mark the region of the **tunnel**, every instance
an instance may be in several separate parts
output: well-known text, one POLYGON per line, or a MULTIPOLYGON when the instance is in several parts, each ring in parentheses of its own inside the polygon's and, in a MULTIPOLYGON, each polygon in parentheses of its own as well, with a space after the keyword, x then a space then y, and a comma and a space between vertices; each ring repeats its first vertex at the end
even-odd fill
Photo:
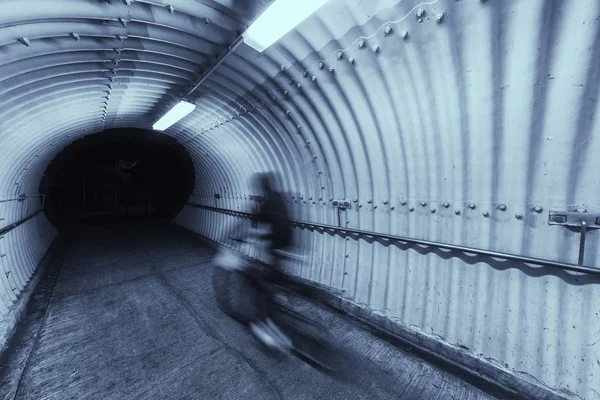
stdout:
POLYGON ((275 1, 262 0, 4 0, 0 1, 0 295, 1 395, 5 398, 531 398, 600 399, 600 297, 598 176, 600 68, 600 3, 596 0, 329 0, 265 50, 248 40, 247 30, 275 1), (311 312, 331 319, 331 329, 357 356, 350 382, 331 381, 299 362, 274 360, 259 351, 247 332, 216 310, 209 281, 214 255, 233 223, 247 223, 263 196, 251 182, 254 174, 276 170, 283 199, 292 216, 292 233, 303 252, 303 262, 286 262, 285 273, 322 294, 311 312), (195 109, 166 129, 155 129, 156 123, 184 99, 195 109))
POLYGON ((189 153, 171 137, 152 131, 125 129, 105 130, 101 134, 89 135, 69 145, 55 157, 46 170, 38 191, 45 194, 45 216, 61 231, 83 222, 90 223, 117 222, 127 220, 172 219, 179 213, 189 197, 194 183, 194 167, 189 153))

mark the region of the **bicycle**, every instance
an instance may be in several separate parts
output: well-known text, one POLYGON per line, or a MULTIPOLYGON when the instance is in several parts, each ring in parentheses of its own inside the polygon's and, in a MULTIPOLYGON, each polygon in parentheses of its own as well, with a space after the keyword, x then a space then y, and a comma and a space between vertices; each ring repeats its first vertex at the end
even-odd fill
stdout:
MULTIPOLYGON (((331 334, 325 325, 306 316, 279 301, 282 295, 303 298, 313 302, 309 290, 301 287, 291 279, 284 279, 287 284, 275 283, 269 283, 275 294, 271 300, 270 317, 291 342, 289 352, 313 367, 324 372, 335 372, 340 370, 339 350, 335 349, 331 334)), ((215 260, 215 268, 213 274, 213 286, 217 304, 223 312, 239 322, 248 325, 257 317, 257 302, 266 300, 260 288, 264 283, 266 267, 256 260, 238 251, 222 246, 215 260)), ((251 243, 250 241, 242 239, 235 239, 241 243, 251 243)), ((283 253, 283 258, 290 259, 290 255, 283 253)))

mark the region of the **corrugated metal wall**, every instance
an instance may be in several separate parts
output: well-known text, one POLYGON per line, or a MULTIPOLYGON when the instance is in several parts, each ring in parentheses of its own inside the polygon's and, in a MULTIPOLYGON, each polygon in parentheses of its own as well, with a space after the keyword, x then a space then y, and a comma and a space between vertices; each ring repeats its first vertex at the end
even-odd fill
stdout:
MULTIPOLYGON (((166 132, 184 144, 195 159, 197 182, 190 202, 235 210, 248 210, 254 204, 248 178, 255 172, 274 169, 281 172, 292 210, 298 219, 337 225, 339 220, 330 200, 349 199, 353 208, 342 213, 340 222, 348 227, 569 262, 577 261, 578 233, 547 224, 548 211, 581 208, 598 213, 597 199, 598 101, 600 81, 600 2, 593 0, 490 0, 384 1, 334 0, 262 55, 243 45, 193 94, 198 110, 166 132)), ((45 166, 61 148, 76 138, 108 128, 126 126, 148 128, 226 48, 267 2, 209 1, 111 1, 48 0, 27 8, 23 0, 4 0, 0 20, 0 194, 10 196, 35 192, 45 166)), ((345 297, 451 345, 459 346, 508 370, 584 398, 600 398, 600 288, 593 278, 551 269, 419 247, 341 238, 316 232, 300 231, 303 243, 312 249, 309 263, 294 271, 302 276, 342 289, 345 297)), ((189 206, 176 222, 216 239, 233 217, 189 206)), ((598 267, 598 234, 590 231, 584 264, 598 267)))
POLYGON ((51 225, 43 214, 39 213, 42 204, 40 196, 27 196, 23 198, 0 198, 0 212, 1 228, 19 223, 18 227, 6 232, 0 231, 0 347, 4 346, 6 339, 11 332, 15 322, 15 304, 35 273, 57 235, 56 229, 51 225))

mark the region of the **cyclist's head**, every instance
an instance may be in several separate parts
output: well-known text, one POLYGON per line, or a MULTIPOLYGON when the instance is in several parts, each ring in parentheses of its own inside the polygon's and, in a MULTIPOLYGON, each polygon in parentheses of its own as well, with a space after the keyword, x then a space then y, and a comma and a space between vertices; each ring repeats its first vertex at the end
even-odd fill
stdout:
POLYGON ((260 191, 264 193, 273 191, 274 189, 274 185, 273 174, 269 172, 262 172, 264 173, 259 173, 255 175, 255 179, 257 186, 260 191))

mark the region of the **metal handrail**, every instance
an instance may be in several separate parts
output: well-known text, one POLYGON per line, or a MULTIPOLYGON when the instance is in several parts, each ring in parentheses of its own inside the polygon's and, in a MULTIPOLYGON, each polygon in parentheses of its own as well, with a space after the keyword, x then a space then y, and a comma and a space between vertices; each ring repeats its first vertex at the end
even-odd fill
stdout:
POLYGON ((9 232, 33 218, 43 211, 43 209, 40 209, 27 217, 0 229, 0 235, 3 235, 9 232))
MULTIPOLYGON (((291 223, 299 228, 306 227, 343 233, 365 237, 371 237, 388 240, 415 244, 475 254, 515 261, 531 264, 544 266, 548 266, 581 273, 594 274, 600 275, 600 269, 562 262, 519 255, 457 245, 412 238, 401 236, 336 226, 299 220, 291 223)), ((249 213, 190 203, 186 204, 190 206, 214 211, 227 214, 245 217, 249 217, 253 214, 249 213)))
POLYGON ((46 195, 44 194, 36 194, 34 195, 23 195, 18 197, 5 199, 0 199, 0 203, 12 201, 24 201, 25 199, 29 199, 37 197, 42 197, 42 210, 44 207, 45 199, 46 195))

